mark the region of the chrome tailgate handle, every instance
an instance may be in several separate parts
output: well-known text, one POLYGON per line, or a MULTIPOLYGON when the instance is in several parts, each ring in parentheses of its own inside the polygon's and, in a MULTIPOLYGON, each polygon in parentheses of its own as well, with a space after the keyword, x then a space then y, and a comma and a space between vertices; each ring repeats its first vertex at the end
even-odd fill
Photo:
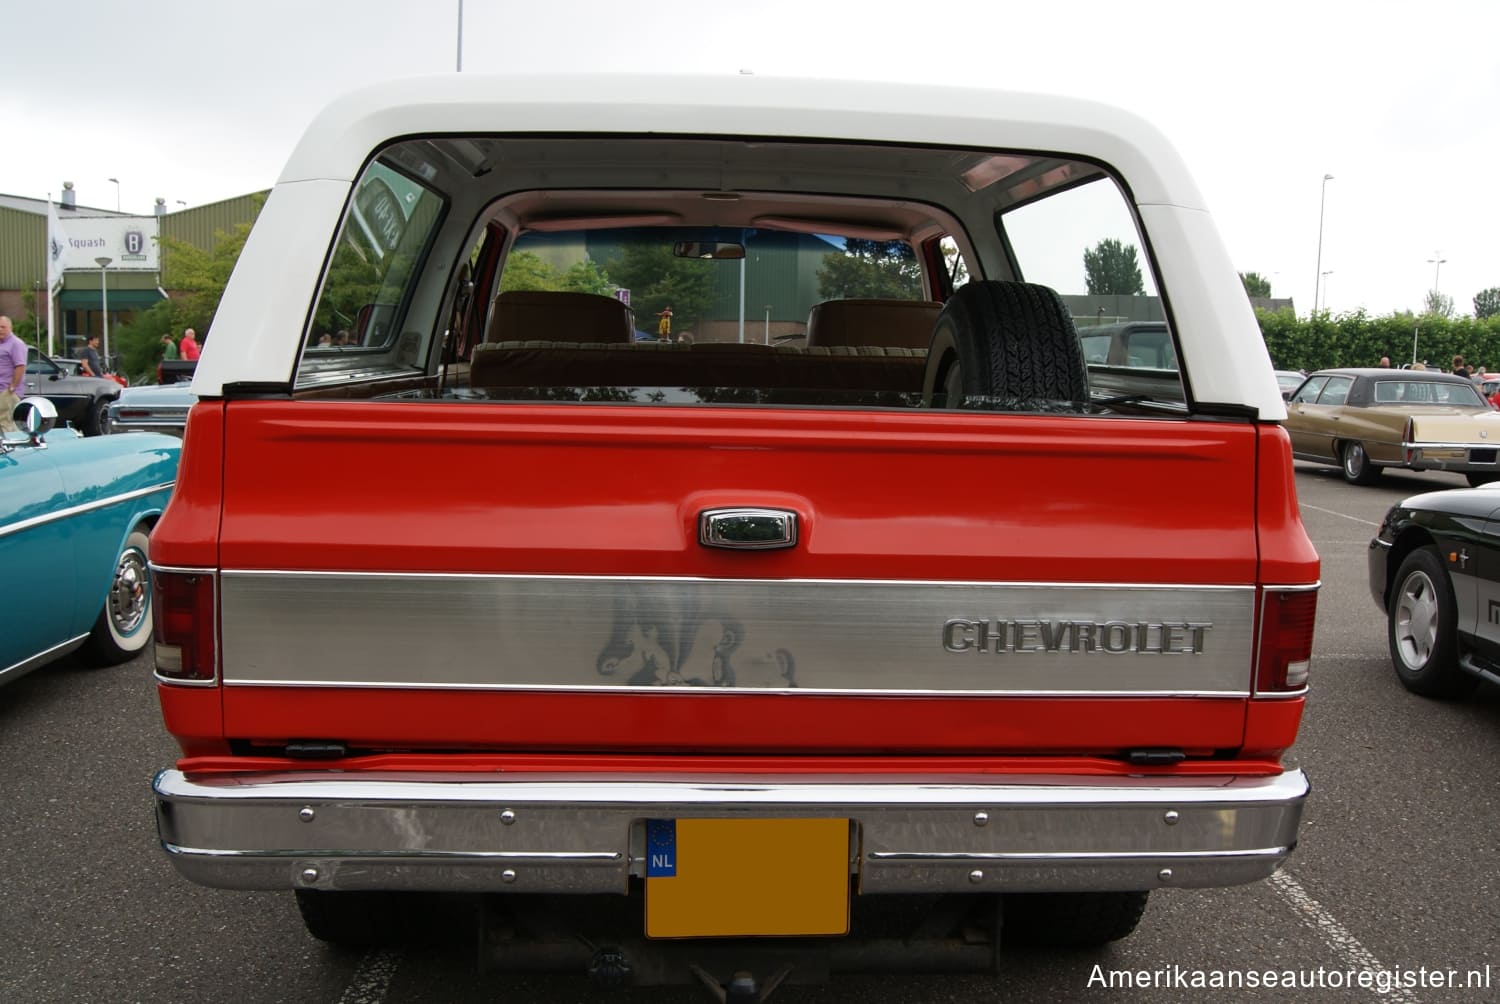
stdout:
POLYGON ((761 550, 793 547, 797 541, 797 514, 791 511, 763 508, 724 508, 704 510, 699 514, 699 541, 702 546, 744 550, 761 550))

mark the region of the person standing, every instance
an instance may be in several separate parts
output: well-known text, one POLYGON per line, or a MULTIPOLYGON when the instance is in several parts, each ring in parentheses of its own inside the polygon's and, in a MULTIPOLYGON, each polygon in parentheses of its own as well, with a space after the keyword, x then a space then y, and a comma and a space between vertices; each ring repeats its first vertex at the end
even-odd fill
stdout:
POLYGON ((0 433, 18 431, 13 414, 24 394, 24 382, 28 350, 26 344, 13 333, 11 318, 0 314, 0 433))
POLYGON ((658 326, 658 338, 664 341, 671 341, 671 329, 673 312, 672 308, 669 304, 657 315, 659 319, 658 326))
POLYGON ((81 365, 84 375, 95 377, 104 377, 104 368, 98 350, 100 335, 89 335, 85 347, 81 355, 81 365))
POLYGON ((181 358, 186 361, 197 361, 200 355, 201 348, 196 338, 194 328, 185 329, 178 346, 181 358))
POLYGON ((163 353, 163 361, 170 361, 179 359, 178 348, 170 332, 167 332, 162 335, 163 353))

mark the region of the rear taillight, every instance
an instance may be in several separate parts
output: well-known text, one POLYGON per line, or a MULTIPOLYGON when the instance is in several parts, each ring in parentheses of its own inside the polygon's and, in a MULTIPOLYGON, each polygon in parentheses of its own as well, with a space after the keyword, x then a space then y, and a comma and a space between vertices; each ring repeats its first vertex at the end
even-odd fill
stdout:
POLYGON ((1263 696, 1281 696, 1299 693, 1307 688, 1315 623, 1317 587, 1266 587, 1263 592, 1260 622, 1259 654, 1256 672, 1256 694, 1263 696))
POLYGON ((212 571, 152 568, 156 675, 166 681, 204 683, 214 682, 217 675, 215 636, 215 575, 212 571))

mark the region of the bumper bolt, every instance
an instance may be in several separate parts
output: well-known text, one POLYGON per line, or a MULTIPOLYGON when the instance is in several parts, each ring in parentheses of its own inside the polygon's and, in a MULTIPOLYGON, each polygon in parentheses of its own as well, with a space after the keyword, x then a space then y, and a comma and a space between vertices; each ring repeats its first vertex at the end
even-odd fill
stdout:
POLYGON ((505 825, 511 825, 515 823, 516 819, 516 815, 514 811, 510 809, 501 810, 500 817, 500 821, 505 825))
POLYGON ((300 876, 303 882, 307 884, 313 884, 318 880, 320 873, 316 867, 308 867, 303 869, 300 876))
POLYGON ((969 873, 969 879, 972 884, 977 884, 983 881, 984 877, 984 871, 976 869, 969 873))
POLYGON ((501 874, 502 881, 507 884, 511 884, 515 882, 517 877, 517 872, 513 869, 505 869, 501 874))
POLYGON ((1174 810, 1168 810, 1163 817, 1165 823, 1170 826, 1178 823, 1180 819, 1180 815, 1178 811, 1174 810))
POLYGON ((316 814, 314 809, 309 806, 304 806, 299 810, 298 815, 299 819, 304 822, 310 822, 314 820, 316 814))
POLYGON ((1173 872, 1171 868, 1163 868, 1159 873, 1159 879, 1164 883, 1172 881, 1173 876, 1173 872))
POLYGON ((979 811, 975 813, 974 820, 974 824, 979 827, 986 826, 989 821, 989 814, 984 811, 979 811))

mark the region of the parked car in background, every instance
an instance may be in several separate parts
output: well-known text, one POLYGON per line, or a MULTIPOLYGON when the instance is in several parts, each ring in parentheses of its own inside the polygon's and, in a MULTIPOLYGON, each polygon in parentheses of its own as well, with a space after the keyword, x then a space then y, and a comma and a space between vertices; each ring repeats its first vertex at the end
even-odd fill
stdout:
POLYGON ((197 360, 172 359, 159 361, 156 370, 157 384, 190 383, 197 366, 197 360))
POLYGON ((1306 378, 1306 373, 1300 370, 1275 370, 1275 376, 1284 399, 1289 399, 1294 392, 1306 378))
POLYGON ((1400 681, 1412 692, 1431 697, 1456 698, 1470 695, 1482 679, 1500 684, 1500 626, 1493 611, 1500 607, 1500 489, 1489 487, 1438 491, 1408 497, 1390 508, 1368 552, 1369 585, 1375 601, 1386 611, 1388 640, 1393 666, 1400 681))
POLYGON ((1387 467, 1464 473, 1472 486, 1500 478, 1500 413, 1480 394, 1479 387, 1464 377, 1432 371, 1368 368, 1320 370, 1310 375, 1288 400, 1287 426, 1295 459, 1338 465, 1349 483, 1372 484, 1387 467))
POLYGON ((54 427, 58 412, 46 398, 30 397, 17 408, 23 431, 0 436, 0 545, 8 585, 0 641, 0 684, 77 650, 90 662, 104 666, 128 660, 145 647, 151 636, 151 586, 148 569, 149 533, 168 501, 176 479, 181 443, 171 437, 155 435, 84 438, 74 429, 54 427))
POLYGON ((1078 329, 1078 338, 1087 368, 1090 391, 1096 398, 1126 397, 1139 394, 1159 399, 1182 400, 1181 379, 1172 335, 1164 321, 1131 321, 1078 329))
POLYGON ((1487 376, 1479 382, 1480 393, 1493 405, 1500 409, 1500 375, 1487 376))
POLYGON ((111 379, 79 375, 76 360, 60 360, 41 352, 34 352, 28 360, 25 381, 25 396, 45 396, 55 409, 58 422, 71 425, 90 437, 108 432, 108 406, 122 391, 120 384, 111 379))
POLYGON ((109 431, 116 433, 141 431, 160 432, 182 437, 188 412, 197 399, 188 382, 162 385, 147 385, 125 388, 110 406, 109 431))

